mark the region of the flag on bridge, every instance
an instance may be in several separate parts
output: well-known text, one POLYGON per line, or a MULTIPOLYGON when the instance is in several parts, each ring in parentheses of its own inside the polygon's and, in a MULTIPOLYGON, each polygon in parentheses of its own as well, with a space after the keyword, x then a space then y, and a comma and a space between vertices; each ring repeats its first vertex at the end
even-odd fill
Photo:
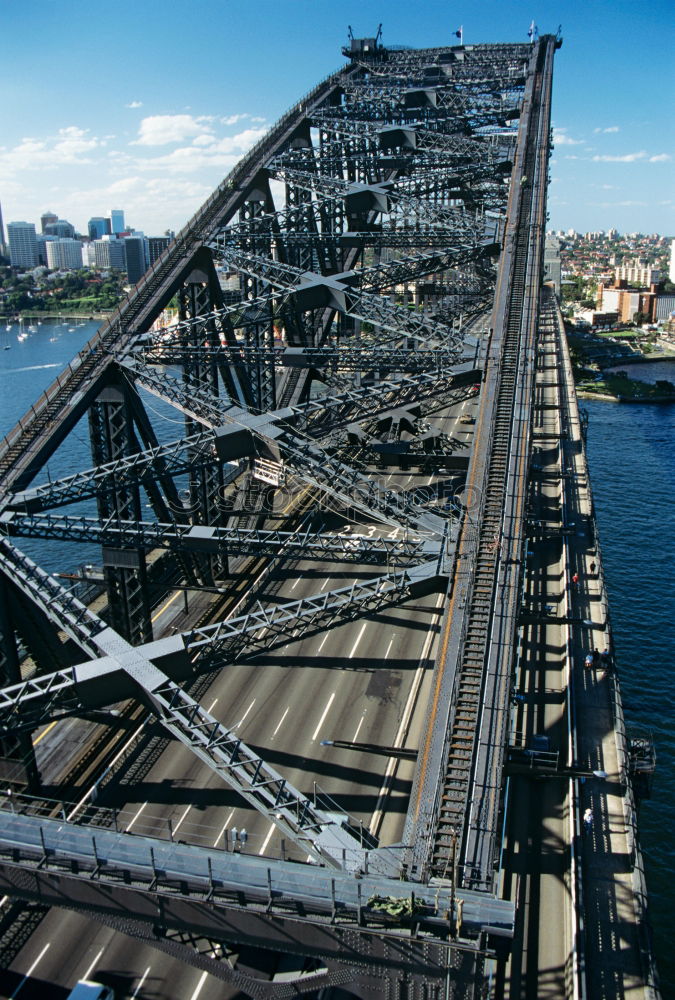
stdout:
POLYGON ((455 37, 459 38, 460 40, 460 44, 462 44, 463 36, 463 26, 459 26, 461 27, 453 33, 455 37))

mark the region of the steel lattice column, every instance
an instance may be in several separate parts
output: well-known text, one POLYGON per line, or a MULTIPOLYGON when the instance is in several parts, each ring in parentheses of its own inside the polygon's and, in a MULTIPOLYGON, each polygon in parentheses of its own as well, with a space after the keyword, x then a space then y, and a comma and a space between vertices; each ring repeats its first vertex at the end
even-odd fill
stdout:
MULTIPOLYGON (((39 784, 39 777, 32 740, 30 733, 23 732, 13 736, 0 737, 0 775, 3 780, 12 781, 18 779, 26 782, 30 788, 36 790, 39 784)), ((15 632, 11 619, 9 589, 5 581, 0 576, 0 681, 3 686, 21 682, 21 672, 15 632)))
MULTIPOLYGON (((105 547, 103 551, 104 570, 108 595, 109 613, 112 626, 131 643, 138 644, 152 639, 145 556, 142 548, 114 549, 105 547)), ((93 460, 96 465, 117 460, 140 450, 133 431, 131 408, 125 394, 130 390, 111 384, 102 391, 89 411, 90 434, 93 460)), ((99 516, 103 519, 140 520, 142 516, 140 493, 138 487, 126 487, 111 493, 100 494, 97 499, 99 516)))
MULTIPOLYGON (((269 229, 265 225, 263 234, 256 234, 256 219, 268 212, 274 212, 274 207, 267 178, 260 179, 260 185, 250 190, 245 201, 240 210, 240 222, 245 223, 250 227, 251 235, 247 248, 255 252, 259 248, 261 239, 267 249, 269 242, 269 229)), ((275 365, 261 358, 252 371, 252 391, 254 408, 261 412, 275 410, 277 403, 275 365)), ((270 313, 269 321, 257 323, 245 329, 246 343, 248 347, 271 349, 274 345, 274 326, 270 313)), ((255 299, 260 295, 268 293, 270 288, 252 275, 241 275, 243 300, 255 299)))
MULTIPOLYGON (((194 320, 200 317, 212 316, 199 326, 186 326, 181 336, 182 346, 189 347, 220 344, 219 332, 211 313, 223 304, 213 263, 209 260, 207 265, 193 270, 178 293, 180 321, 194 320)), ((191 474, 189 488, 189 509, 192 520, 196 523, 218 525, 220 518, 219 501, 223 478, 217 464, 205 465, 201 463, 191 474)), ((183 380, 187 388, 195 387, 208 390, 215 397, 220 396, 217 364, 213 359, 202 360, 195 358, 183 365, 183 380)), ((212 585, 217 578, 227 572, 227 558, 219 555, 195 557, 198 571, 205 584, 212 585)), ((186 413, 185 417, 186 437, 198 433, 203 427, 186 413)))

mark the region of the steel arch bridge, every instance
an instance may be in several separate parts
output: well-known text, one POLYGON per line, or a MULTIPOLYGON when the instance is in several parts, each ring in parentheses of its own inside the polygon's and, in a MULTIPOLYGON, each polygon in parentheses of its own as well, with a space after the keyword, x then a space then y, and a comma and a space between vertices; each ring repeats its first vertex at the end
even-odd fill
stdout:
POLYGON ((501 525, 508 516, 515 562, 523 543, 523 511, 514 506, 512 486, 525 474, 534 340, 542 269, 553 53, 559 42, 547 35, 536 43, 389 51, 374 40, 353 40, 347 65, 314 88, 241 160, 116 312, 0 444, 0 588, 0 719, 6 776, 15 793, 0 811, 0 884, 8 894, 49 905, 68 896, 68 904, 218 975, 252 996, 283 996, 339 984, 366 998, 406 984, 410 996, 471 995, 498 943, 513 927, 512 905, 497 898, 494 873, 502 805, 499 796, 510 661, 489 646, 493 618, 514 629, 516 580, 499 590, 501 525), (201 702, 203 679, 267 650, 433 593, 444 595, 444 622, 401 847, 365 835, 338 805, 305 793, 238 736, 234 722, 215 717, 201 702), (41 789, 40 761, 31 735, 46 723, 77 716, 104 722, 108 742, 141 710, 276 827, 295 850, 294 860, 210 851, 157 836, 144 846, 116 828, 115 814, 105 808, 56 814, 41 789), (92 603, 39 567, 21 549, 21 538, 91 542, 102 545, 102 596, 92 603), (349 585, 300 598, 265 601, 263 584, 297 559, 359 566, 349 585), (290 986, 236 972, 224 946, 241 944, 305 956, 309 964, 290 986), (460 455, 429 418, 478 397, 481 411, 471 454, 460 455), (198 614, 173 635, 153 634, 153 608, 177 589, 203 594, 198 614), (55 480, 43 471, 71 434, 86 424, 91 441, 92 467, 55 480), (383 462, 426 471, 433 486, 425 491, 386 488, 383 462), (154 423, 148 397, 159 397, 184 419, 184 436, 167 442, 154 423), (179 941, 178 932, 222 941, 220 959, 205 957, 179 941), (486 702, 501 712, 486 754, 480 730, 486 702), (229 594, 235 577, 247 584, 218 619, 207 602, 229 594), (438 486, 450 469, 467 488, 447 495, 438 486), (369 533, 343 531, 349 523, 376 525, 369 533))

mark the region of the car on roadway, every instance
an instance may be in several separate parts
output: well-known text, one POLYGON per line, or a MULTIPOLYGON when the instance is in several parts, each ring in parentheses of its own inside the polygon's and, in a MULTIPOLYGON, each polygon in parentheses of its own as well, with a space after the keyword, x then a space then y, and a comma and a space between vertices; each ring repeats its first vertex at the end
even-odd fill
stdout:
POLYGON ((475 418, 469 414, 465 413, 460 416, 459 421, 462 424, 471 424, 475 423, 475 418))
POLYGON ((67 1000, 115 1000, 114 992, 111 988, 99 983, 89 980, 79 980, 68 995, 67 1000))

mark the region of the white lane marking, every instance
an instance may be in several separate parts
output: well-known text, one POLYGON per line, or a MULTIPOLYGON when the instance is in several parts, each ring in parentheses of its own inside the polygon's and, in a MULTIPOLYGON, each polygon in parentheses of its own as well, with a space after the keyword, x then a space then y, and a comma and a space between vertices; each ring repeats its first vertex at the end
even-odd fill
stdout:
MULTIPOLYGON (((414 706, 416 702, 424 675, 426 669, 424 665, 435 637, 434 629, 430 629, 428 633, 420 656, 419 665, 416 671, 400 724, 396 734, 393 746, 398 748, 404 745, 414 706)), ((390 790, 392 779, 399 762, 397 758, 390 757, 388 763, 378 797, 375 810, 370 821, 369 830, 373 835, 377 835, 384 813, 384 804, 390 790)), ((437 600, 435 608, 437 614, 443 599, 442 594, 437 600)))
POLYGON ((145 808, 149 804, 146 801, 138 810, 135 815, 127 826, 124 832, 129 832, 145 808))
POLYGON ((260 850, 258 851, 259 855, 263 855, 276 828, 276 824, 272 823, 265 839, 260 850))
POLYGON ((318 651, 319 653, 322 649, 330 633, 328 632, 327 632, 319 647, 318 646, 318 651))
POLYGON ((362 626, 360 631, 349 655, 349 659, 353 658, 355 652, 357 648, 365 630, 367 626, 367 623, 364 623, 362 626))
POLYGON ((209 972, 203 972, 197 985, 193 993, 190 998, 190 1000, 196 1000, 201 992, 209 972))
POLYGON ((137 996, 140 990, 141 990, 146 979, 151 970, 151 967, 147 967, 142 977, 134 991, 131 995, 132 999, 137 996))
POLYGON ((256 701, 255 697, 251 702, 246 711, 241 719, 234 728, 237 728, 243 725, 244 722, 251 711, 256 701))
POLYGON ((356 730, 352 739, 352 743, 356 741, 360 732, 362 726, 365 719, 365 711, 360 720, 356 730))
POLYGON ((104 947, 102 947, 90 965, 85 973, 81 978, 87 980, 90 976, 94 968, 95 968, 104 952, 104 947))
POLYGON ((17 996, 27 979, 29 979, 40 961, 50 946, 49 941, 44 947, 34 962, 30 967, 12 994, 10 1000, 17 996))
POLYGON ((330 697, 322 715, 312 737, 312 741, 315 741, 335 698, 336 694, 337 693, 333 692, 330 697))
POLYGON ((218 698, 216 697, 206 711, 210 714, 218 700, 218 698))
POLYGON ((232 809, 224 825, 218 835, 218 836, 213 844, 214 847, 221 845, 222 839, 234 815, 235 810, 232 809))
POLYGON ((190 810, 191 806, 189 804, 184 811, 182 815, 176 824, 173 828, 174 835, 179 829, 187 815, 190 810))
POLYGON ((323 591, 327 585, 328 584, 330 583, 330 578, 327 578, 322 585, 320 589, 320 591, 323 591))
POLYGON ((294 591, 298 584, 300 579, 299 575, 295 582, 291 588, 292 591, 294 591))
POLYGON ((272 739, 276 735, 284 721, 291 707, 287 707, 275 729, 272 735, 272 739))
POLYGON ((393 637, 390 641, 385 654, 384 659, 387 659, 392 646, 394 641, 393 637))

